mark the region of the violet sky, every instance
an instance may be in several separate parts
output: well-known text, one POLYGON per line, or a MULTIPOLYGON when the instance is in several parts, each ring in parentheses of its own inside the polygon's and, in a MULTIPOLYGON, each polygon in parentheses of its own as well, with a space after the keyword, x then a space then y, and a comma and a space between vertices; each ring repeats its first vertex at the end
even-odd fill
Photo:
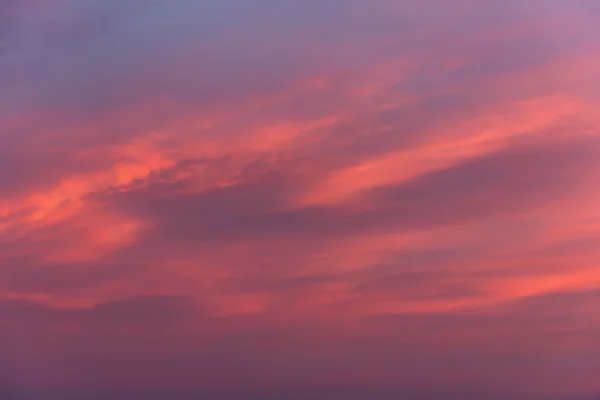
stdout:
POLYGON ((14 400, 103 399, 379 399, 548 400, 597 398, 600 389, 600 2, 589 0, 0 0, 0 398, 14 400))

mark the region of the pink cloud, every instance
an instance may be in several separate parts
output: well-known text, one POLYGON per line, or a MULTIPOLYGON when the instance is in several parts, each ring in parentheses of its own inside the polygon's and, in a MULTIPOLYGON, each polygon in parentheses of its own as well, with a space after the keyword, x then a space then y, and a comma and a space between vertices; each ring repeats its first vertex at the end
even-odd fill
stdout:
POLYGON ((576 1, 583 13, 554 2, 404 2, 258 2, 253 6, 213 0, 205 2, 89 2, 78 5, 51 1, 41 9, 12 1, 0 6, 0 197, 0 354, 0 385, 33 396, 40 390, 72 391, 126 387, 142 390, 224 391, 227 387, 243 393, 332 393, 329 398, 404 396, 434 398, 543 398, 552 392, 576 396, 597 392, 598 274, 600 146, 597 108, 598 34, 589 20, 599 9, 589 1, 576 1))

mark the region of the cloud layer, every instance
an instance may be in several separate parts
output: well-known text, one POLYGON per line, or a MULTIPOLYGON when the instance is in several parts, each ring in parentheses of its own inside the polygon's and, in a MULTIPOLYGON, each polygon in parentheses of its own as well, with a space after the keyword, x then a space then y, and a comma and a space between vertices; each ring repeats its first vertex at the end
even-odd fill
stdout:
POLYGON ((599 132, 600 32, 595 26, 600 9, 594 1, 421 1, 253 1, 19 1, 11 0, 0 3, 0 387, 8 398, 140 398, 207 395, 216 398, 372 398, 551 399, 595 396, 599 393, 600 273, 600 139, 599 132))

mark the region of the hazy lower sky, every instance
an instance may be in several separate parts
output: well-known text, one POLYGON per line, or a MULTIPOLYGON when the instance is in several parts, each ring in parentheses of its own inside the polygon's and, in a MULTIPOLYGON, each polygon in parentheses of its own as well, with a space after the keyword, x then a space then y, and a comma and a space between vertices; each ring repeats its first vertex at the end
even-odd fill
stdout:
POLYGON ((586 400, 600 394, 600 21, 600 2, 591 0, 0 0, 0 398, 13 400, 103 399, 268 399, 586 400))

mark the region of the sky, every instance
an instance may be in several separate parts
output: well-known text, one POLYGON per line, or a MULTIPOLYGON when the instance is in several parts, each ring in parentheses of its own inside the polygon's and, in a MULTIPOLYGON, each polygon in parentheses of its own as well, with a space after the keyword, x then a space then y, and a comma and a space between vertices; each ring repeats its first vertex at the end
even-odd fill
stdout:
POLYGON ((0 398, 10 400, 269 399, 590 400, 600 397, 600 119, 600 4, 594 0, 0 0, 0 398))

